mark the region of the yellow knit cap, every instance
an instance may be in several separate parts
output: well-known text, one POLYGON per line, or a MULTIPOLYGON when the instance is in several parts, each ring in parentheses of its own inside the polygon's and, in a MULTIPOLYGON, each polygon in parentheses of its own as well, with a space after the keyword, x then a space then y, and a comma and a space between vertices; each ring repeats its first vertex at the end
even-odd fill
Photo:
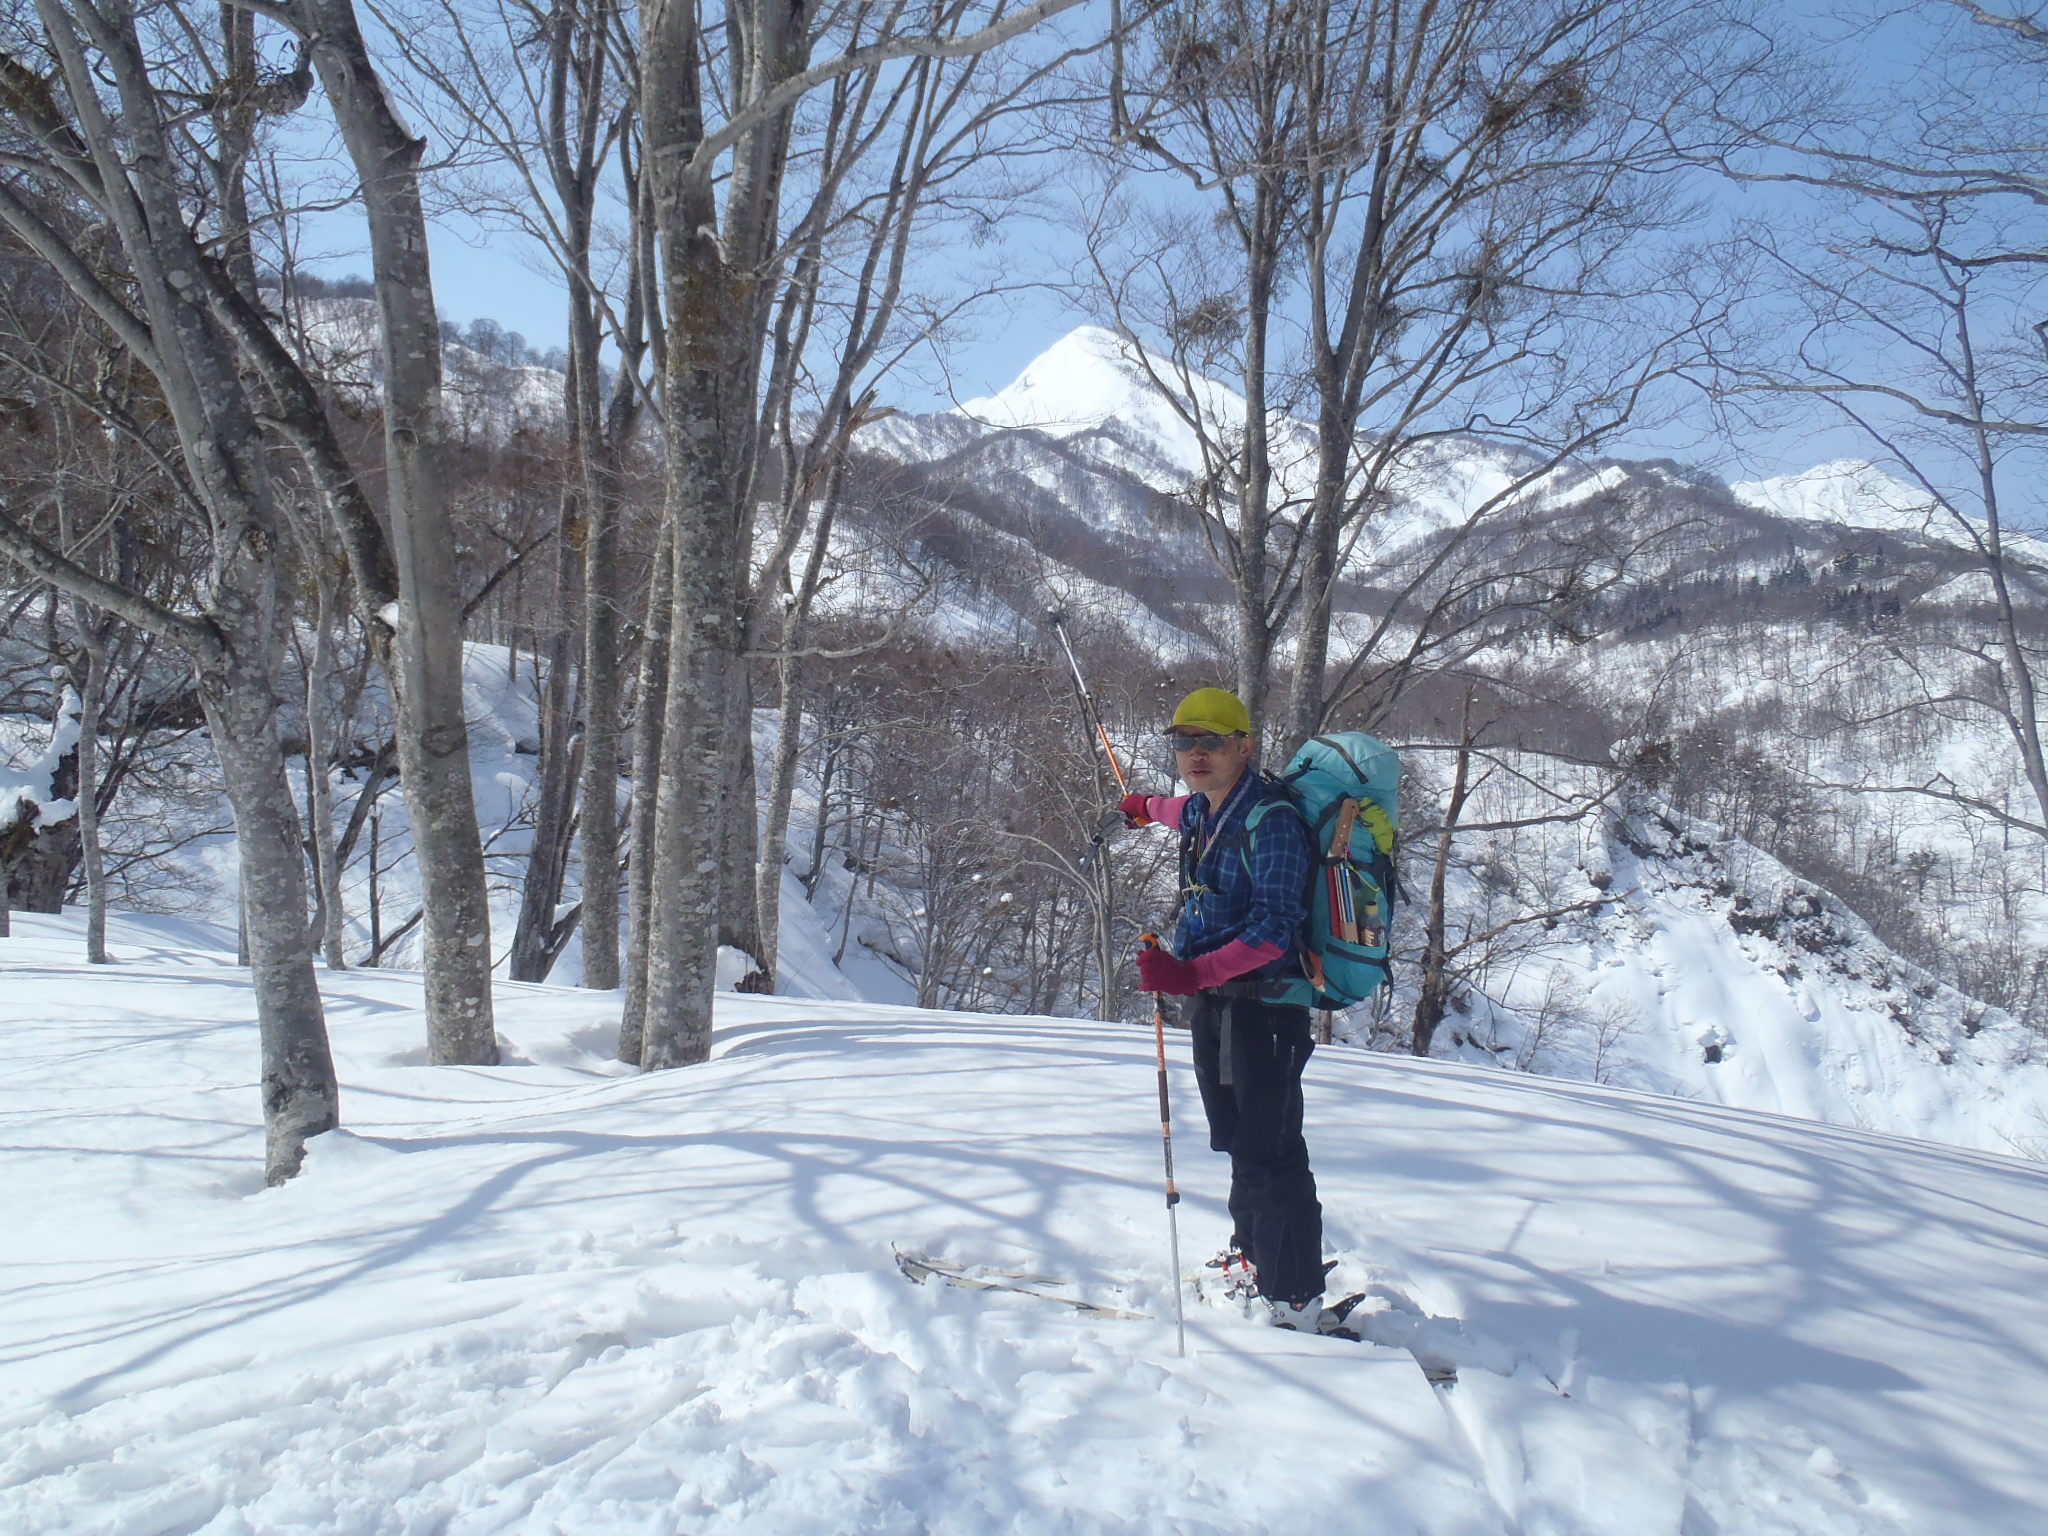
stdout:
POLYGON ((1221 688, 1205 687, 1194 691, 1181 701, 1172 718, 1172 728, 1190 727, 1226 735, 1251 733, 1251 721, 1248 709, 1234 693, 1221 688))

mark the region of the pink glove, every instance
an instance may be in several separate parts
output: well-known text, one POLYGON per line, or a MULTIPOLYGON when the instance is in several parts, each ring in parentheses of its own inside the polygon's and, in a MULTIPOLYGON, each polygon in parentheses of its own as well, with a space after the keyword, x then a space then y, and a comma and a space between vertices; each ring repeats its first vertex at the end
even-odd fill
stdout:
POLYGON ((1137 955, 1137 965, 1144 991, 1185 996, 1252 972, 1280 958, 1281 947, 1270 944, 1254 945, 1235 939, 1215 950, 1185 962, 1161 948, 1143 948, 1137 955))
POLYGON ((1123 814, 1127 825, 1135 828, 1153 824, 1160 824, 1172 829, 1179 829, 1182 812, 1190 796, 1163 797, 1132 793, 1121 801, 1118 808, 1123 814))
POLYGON ((1138 951, 1136 961, 1143 991, 1178 996, 1189 995, 1199 990, 1201 983, 1196 980, 1194 964, 1180 959, 1162 948, 1148 947, 1138 951))

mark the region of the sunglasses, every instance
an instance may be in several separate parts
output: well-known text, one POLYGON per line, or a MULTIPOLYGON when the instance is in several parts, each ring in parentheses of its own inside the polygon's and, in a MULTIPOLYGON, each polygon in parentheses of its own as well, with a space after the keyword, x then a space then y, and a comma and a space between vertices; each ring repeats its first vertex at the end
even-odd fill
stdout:
POLYGON ((1174 751, 1185 752, 1198 750, 1212 752, 1220 751, 1226 744, 1236 739, 1236 734, 1228 735, 1214 732, 1194 733, 1166 732, 1162 738, 1174 751))

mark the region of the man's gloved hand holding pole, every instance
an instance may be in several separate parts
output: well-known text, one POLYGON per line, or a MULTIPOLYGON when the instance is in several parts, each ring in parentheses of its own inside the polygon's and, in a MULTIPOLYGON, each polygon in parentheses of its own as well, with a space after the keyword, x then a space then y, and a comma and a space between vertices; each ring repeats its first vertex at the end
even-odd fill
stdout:
POLYGON ((1193 959, 1183 960, 1161 946, 1142 947, 1135 958, 1143 991, 1184 997, 1254 971, 1281 957, 1281 948, 1268 944, 1251 944, 1239 939, 1193 959))
POLYGON ((1162 946, 1154 944, 1140 949, 1135 959, 1143 990, 1151 993, 1178 996, 1189 996, 1200 989, 1193 963, 1180 959, 1162 946))

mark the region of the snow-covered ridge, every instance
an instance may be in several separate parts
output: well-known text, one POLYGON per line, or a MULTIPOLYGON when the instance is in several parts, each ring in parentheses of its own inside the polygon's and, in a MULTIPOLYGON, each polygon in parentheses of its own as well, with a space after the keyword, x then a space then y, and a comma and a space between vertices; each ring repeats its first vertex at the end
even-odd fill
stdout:
MULTIPOLYGON (((1249 407, 1243 396, 1216 379, 1180 373, 1171 361, 1101 326, 1082 326, 1054 342, 1002 390, 966 402, 942 419, 951 429, 922 429, 915 423, 896 420, 862 439, 872 450, 903 459, 929 459, 960 450, 959 422, 987 436, 1020 431, 1056 440, 1103 469, 1130 475, 1158 490, 1178 494, 1207 476, 1201 436, 1227 448, 1242 437, 1249 407)), ((1466 522, 1475 512, 1505 494, 1526 507, 1558 509, 1622 488, 1635 472, 1621 465, 1564 465, 1522 486, 1534 463, 1524 447, 1448 438, 1417 448, 1392 470, 1383 486, 1392 502, 1369 526, 1354 557, 1362 575, 1374 560, 1466 522)), ((1316 462, 1315 432, 1309 424, 1275 410, 1270 419, 1274 505, 1297 514, 1312 493, 1316 462)), ((1372 444, 1361 438, 1354 474, 1363 475, 1372 444)))
MULTIPOLYGON (((1741 502, 1785 518, 1818 525, 1901 534, 1973 550, 1986 529, 1983 519, 1965 503, 1945 507, 1926 491, 1863 459, 1838 459, 1793 474, 1730 484, 1731 493, 1741 502)), ((2021 529, 2004 527, 2001 538, 2007 551, 2036 562, 2048 557, 2048 543, 2021 529)))
MULTIPOLYGON (((1006 387, 962 404, 950 418, 992 432, 1023 430, 1069 442, 1098 437, 1089 454, 1104 466, 1126 470, 1163 489, 1177 490, 1205 472, 1193 417, 1220 443, 1241 435, 1247 408, 1243 397, 1218 380, 1180 377, 1170 361, 1107 329, 1085 325, 1056 340, 1006 387)), ((1971 536, 1924 491, 1867 461, 1841 458, 1793 474, 1735 482, 1728 488, 1740 503, 1790 520, 1826 528, 1865 529, 1967 546, 1971 536)), ((1393 504, 1367 533, 1365 556, 1374 558, 1461 523, 1526 471, 1524 449, 1450 439, 1420 452, 1392 475, 1393 504)), ((1651 466, 1567 464, 1519 492, 1522 505, 1557 510, 1644 479, 1663 489, 1669 482, 1651 466)), ((1276 499, 1297 500, 1307 492, 1314 464, 1313 431, 1301 421, 1274 413, 1276 499)), ((902 423, 891 437, 871 440, 878 450, 913 458, 920 454, 920 433, 902 423)), ((2038 556, 2037 542, 2018 535, 2012 541, 2038 556)))
POLYGON ((1084 325, 1060 339, 1031 362, 1014 381, 996 394, 963 402, 956 413, 989 428, 1034 431, 1058 438, 1100 431, 1114 422, 1144 437, 1188 478, 1200 474, 1203 463, 1197 434, 1187 418, 1191 415, 1215 435, 1241 434, 1247 411, 1243 397, 1207 378, 1178 379, 1171 362, 1104 328, 1084 325), (1155 381, 1172 381, 1178 401, 1163 392, 1155 381))
POLYGON ((1920 535, 1948 536, 1936 523, 1948 519, 1927 494, 1861 459, 1832 460, 1793 474, 1730 483, 1730 492, 1740 501, 1781 516, 1802 521, 1920 535))

